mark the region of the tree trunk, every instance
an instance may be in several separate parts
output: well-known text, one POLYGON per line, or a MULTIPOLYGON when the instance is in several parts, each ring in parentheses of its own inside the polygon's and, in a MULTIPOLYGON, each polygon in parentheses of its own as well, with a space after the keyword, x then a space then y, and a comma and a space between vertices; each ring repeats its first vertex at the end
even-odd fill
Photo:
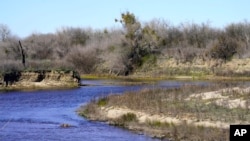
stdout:
POLYGON ((25 68, 25 56, 23 48, 20 40, 19 39, 20 50, 21 48, 22 59, 22 63, 25 68))

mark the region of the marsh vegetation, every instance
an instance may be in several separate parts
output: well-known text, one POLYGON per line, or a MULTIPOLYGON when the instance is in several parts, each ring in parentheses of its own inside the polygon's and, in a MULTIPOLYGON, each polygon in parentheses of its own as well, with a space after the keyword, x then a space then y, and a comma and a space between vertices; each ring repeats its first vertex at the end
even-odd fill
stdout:
POLYGON ((176 140, 225 140, 229 140, 229 124, 246 124, 250 122, 249 101, 250 100, 249 95, 250 92, 248 86, 234 87, 237 85, 225 83, 221 84, 217 84, 206 86, 196 86, 188 85, 177 88, 166 89, 162 88, 152 89, 145 89, 135 92, 127 92, 122 95, 112 95, 95 100, 79 110, 80 114, 90 119, 95 120, 108 121, 111 125, 121 126, 135 131, 136 132, 148 134, 154 137, 165 138, 170 138, 176 140))

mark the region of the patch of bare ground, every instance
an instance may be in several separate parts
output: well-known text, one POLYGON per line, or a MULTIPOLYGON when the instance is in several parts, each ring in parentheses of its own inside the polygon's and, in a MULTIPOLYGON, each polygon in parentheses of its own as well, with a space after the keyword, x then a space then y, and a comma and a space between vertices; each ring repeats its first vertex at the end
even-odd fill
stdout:
POLYGON ((79 110, 79 114, 84 116, 92 120, 108 121, 110 124, 124 127, 136 132, 146 134, 152 136, 152 137, 165 138, 172 140, 202 140, 206 141, 215 140, 219 140, 224 141, 229 140, 229 124, 246 124, 250 122, 249 102, 250 98, 250 88, 237 87, 222 85, 215 85, 207 87, 193 86, 184 86, 180 88, 170 89, 146 89, 136 92, 128 92, 122 95, 111 95, 97 100, 93 100, 90 104, 86 105, 79 110))
POLYGON ((250 109, 250 87, 244 88, 236 87, 232 87, 234 88, 228 88, 215 91, 207 92, 203 93, 195 94, 190 95, 186 100, 190 100, 194 98, 197 99, 204 100, 202 101, 207 101, 207 104, 212 103, 214 103, 220 106, 221 106, 232 109, 237 108, 250 109))

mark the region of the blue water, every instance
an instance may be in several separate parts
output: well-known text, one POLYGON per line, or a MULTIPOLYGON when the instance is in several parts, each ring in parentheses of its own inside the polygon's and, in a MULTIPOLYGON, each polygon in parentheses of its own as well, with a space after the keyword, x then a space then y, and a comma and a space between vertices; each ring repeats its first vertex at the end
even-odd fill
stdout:
POLYGON ((91 122, 77 115, 76 110, 82 105, 87 103, 93 99, 110 94, 118 93, 120 94, 125 91, 133 91, 138 90, 144 87, 177 87, 186 83, 199 84, 207 83, 205 82, 189 82, 167 81, 161 81, 155 84, 132 86, 108 85, 106 80, 87 80, 83 83, 91 84, 91 86, 86 86, 74 89, 66 90, 54 90, 32 91, 0 92, 0 141, 86 141, 150 141, 158 139, 153 139, 145 135, 139 135, 121 128, 114 127, 101 122, 91 122), (66 128, 61 128, 60 125, 64 123, 72 125, 74 127, 66 128))

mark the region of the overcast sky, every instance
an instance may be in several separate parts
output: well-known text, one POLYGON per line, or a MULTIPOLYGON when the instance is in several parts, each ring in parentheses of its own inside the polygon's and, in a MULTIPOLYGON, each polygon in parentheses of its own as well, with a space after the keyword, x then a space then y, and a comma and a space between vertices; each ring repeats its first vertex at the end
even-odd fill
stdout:
POLYGON ((116 18, 120 18, 120 13, 128 11, 134 13, 139 20, 143 22, 149 21, 153 19, 163 19, 170 22, 172 24, 177 25, 183 22, 190 22, 195 23, 210 22, 211 26, 222 28, 228 24, 241 22, 245 20, 250 21, 250 0, 1 0, 0 5, 0 24, 6 24, 11 29, 12 33, 21 37, 25 37, 33 33, 52 33, 61 28, 62 27, 89 27, 96 29, 110 28, 119 25, 113 21, 116 18))

